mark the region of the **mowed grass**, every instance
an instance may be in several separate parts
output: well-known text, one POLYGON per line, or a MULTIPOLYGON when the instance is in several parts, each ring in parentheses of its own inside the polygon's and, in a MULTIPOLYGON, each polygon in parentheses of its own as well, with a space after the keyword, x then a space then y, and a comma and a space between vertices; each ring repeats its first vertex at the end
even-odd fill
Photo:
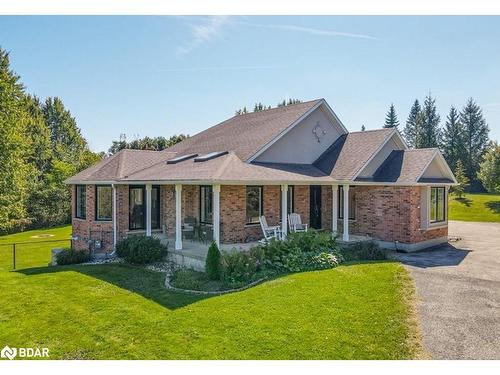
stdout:
POLYGON ((12 243, 16 243, 16 269, 38 266, 46 266, 50 260, 52 248, 70 247, 71 225, 67 225, 48 229, 40 229, 0 236, 0 271, 11 270, 13 266, 12 243))
POLYGON ((142 268, 121 265, 69 266, 35 268, 12 272, 0 271, 0 341, 14 347, 49 347, 51 359, 370 359, 403 359, 420 357, 422 352, 413 306, 413 283, 401 264, 392 261, 345 265, 331 270, 294 274, 278 278, 241 292, 208 298, 169 292, 163 287, 164 274, 148 271, 142 268))
POLYGON ((450 193, 449 200, 449 220, 486 222, 500 222, 500 195, 496 194, 466 194, 460 199, 450 193))

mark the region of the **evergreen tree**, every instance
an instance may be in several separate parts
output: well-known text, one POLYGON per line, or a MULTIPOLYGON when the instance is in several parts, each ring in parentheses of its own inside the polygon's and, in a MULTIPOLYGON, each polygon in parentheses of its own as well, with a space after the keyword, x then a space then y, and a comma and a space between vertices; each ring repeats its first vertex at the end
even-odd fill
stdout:
POLYGON ((425 116, 423 112, 421 112, 417 114, 414 127, 415 131, 414 140, 413 138, 414 145, 413 143, 414 148, 422 148, 427 147, 426 145, 425 130, 425 116))
POLYGON ((399 123, 395 109, 395 107, 393 103, 391 103, 389 110, 386 116, 385 121, 384 128, 397 128, 399 125, 399 123))
POLYGON ((0 48, 0 232, 6 232, 23 228, 28 222, 26 218, 26 199, 29 185, 33 175, 32 170, 27 161, 29 150, 29 141, 25 135, 28 119, 23 85, 19 82, 20 77, 11 70, 8 53, 0 48))
POLYGON ((415 147, 417 134, 416 129, 417 117, 421 111, 421 107, 419 102, 416 98, 412 106, 403 132, 407 144, 411 147, 415 147))
POLYGON ((493 193, 500 193, 500 147, 497 142, 492 142, 490 147, 484 156, 484 161, 480 165, 480 169, 478 173, 478 177, 488 192, 493 193))
POLYGON ((79 163, 79 158, 84 151, 88 149, 87 143, 81 134, 80 130, 77 125, 75 120, 59 98, 47 98, 42 107, 42 111, 46 124, 50 131, 53 150, 53 155, 57 160, 66 161, 70 163, 79 163))
POLYGON ((364 123, 361 128, 361 131, 365 131, 366 129, 364 123))
POLYGON ((440 132, 439 124, 440 120, 440 117, 437 111, 435 103, 435 99, 430 95, 426 96, 422 110, 423 116, 423 121, 422 126, 417 130, 421 133, 416 136, 420 140, 418 148, 430 148, 439 146, 440 132))
POLYGON ((446 160, 452 170, 456 169, 457 161, 463 158, 464 146, 464 130, 460 120, 458 111, 452 106, 446 121, 442 134, 441 145, 441 149, 446 160))
POLYGON ((459 199, 461 199, 465 190, 469 183, 469 180, 465 174, 464 168, 461 160, 459 158, 456 163, 455 173, 454 174, 457 181, 458 185, 454 186, 453 187, 452 189, 459 199))
POLYGON ((477 181, 477 173, 488 144, 488 137, 489 129, 483 116, 481 108, 476 104, 474 100, 470 98, 460 113, 460 122, 462 123, 464 130, 464 156, 463 161, 465 169, 465 173, 471 182, 477 181))

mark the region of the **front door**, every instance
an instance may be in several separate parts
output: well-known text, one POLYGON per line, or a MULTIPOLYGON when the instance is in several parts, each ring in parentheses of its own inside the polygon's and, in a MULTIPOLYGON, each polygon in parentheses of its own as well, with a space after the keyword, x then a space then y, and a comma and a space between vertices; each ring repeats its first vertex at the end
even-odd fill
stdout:
POLYGON ((317 229, 321 229, 321 186, 313 185, 310 188, 310 227, 317 229))

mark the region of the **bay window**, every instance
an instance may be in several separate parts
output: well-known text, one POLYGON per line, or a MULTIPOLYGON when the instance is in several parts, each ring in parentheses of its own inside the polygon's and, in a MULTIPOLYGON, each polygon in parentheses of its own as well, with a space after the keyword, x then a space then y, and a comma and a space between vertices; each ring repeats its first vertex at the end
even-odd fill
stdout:
POLYGON ((444 187, 431 187, 430 204, 430 223, 434 223, 443 222, 446 220, 446 192, 444 187))

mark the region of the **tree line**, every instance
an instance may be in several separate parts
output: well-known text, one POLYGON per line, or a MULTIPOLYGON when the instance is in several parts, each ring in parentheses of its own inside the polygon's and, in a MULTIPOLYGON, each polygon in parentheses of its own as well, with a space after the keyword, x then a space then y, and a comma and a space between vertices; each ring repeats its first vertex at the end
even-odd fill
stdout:
POLYGON ((168 138, 162 136, 154 137, 147 137, 140 138, 138 137, 128 143, 126 134, 120 134, 119 140, 112 141, 112 144, 108 150, 108 155, 112 155, 123 149, 150 150, 157 151, 161 151, 189 137, 189 135, 180 134, 178 135, 174 135, 168 138))
MULTIPOLYGON (((470 97, 460 111, 452 105, 443 127, 440 125, 441 119, 436 107, 436 99, 429 94, 425 97, 422 106, 417 98, 411 107, 405 124, 401 132, 407 144, 413 148, 429 148, 436 147, 440 149, 449 165, 462 185, 467 185, 471 191, 477 191, 485 188, 492 193, 500 190, 500 182, 498 144, 489 140, 489 129, 480 106, 470 97)), ((396 112, 394 104, 391 104, 385 118, 384 127, 389 128, 399 128, 400 124, 396 112)))
POLYGON ((77 126, 75 119, 65 107, 61 99, 50 97, 42 101, 36 96, 27 93, 18 75, 10 68, 9 54, 0 47, 0 234, 30 228, 50 226, 68 223, 70 219, 71 196, 69 187, 62 183, 65 179, 100 160, 102 155, 92 152, 77 126))

